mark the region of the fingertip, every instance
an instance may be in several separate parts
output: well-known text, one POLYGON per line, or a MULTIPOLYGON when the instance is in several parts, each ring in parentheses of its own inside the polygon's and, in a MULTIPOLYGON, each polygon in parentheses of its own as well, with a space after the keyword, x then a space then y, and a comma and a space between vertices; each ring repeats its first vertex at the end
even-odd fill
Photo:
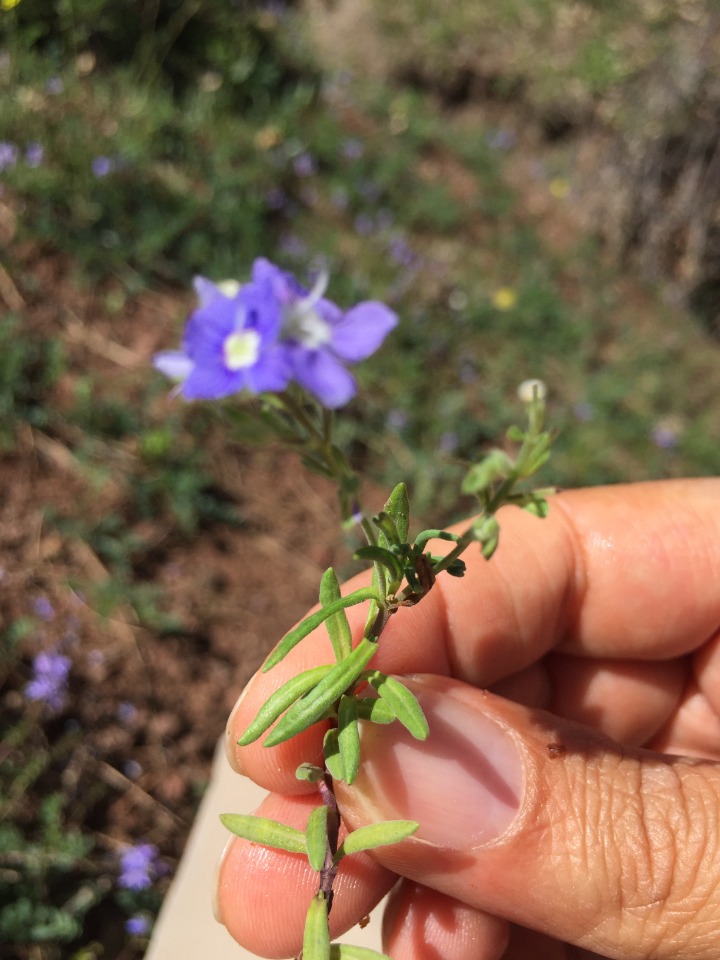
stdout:
POLYGON ((391 891, 383 922, 383 948, 396 960, 428 960, 439 957, 451 957, 455 960, 499 960, 504 954, 508 941, 508 925, 506 921, 469 906, 451 897, 414 882, 403 880, 391 891))
MULTIPOLYGON (((308 906, 318 886, 318 875, 310 866, 305 855, 290 853, 232 837, 221 859, 218 869, 216 901, 217 916, 234 939, 252 953, 262 957, 279 958, 297 955, 301 948, 308 906)), ((335 884, 335 896, 330 921, 331 937, 338 937, 371 911, 387 892, 395 877, 363 852, 342 860, 335 884)), ((306 828, 309 812, 320 803, 318 795, 294 797, 271 794, 260 805, 256 814, 302 829, 306 828)))

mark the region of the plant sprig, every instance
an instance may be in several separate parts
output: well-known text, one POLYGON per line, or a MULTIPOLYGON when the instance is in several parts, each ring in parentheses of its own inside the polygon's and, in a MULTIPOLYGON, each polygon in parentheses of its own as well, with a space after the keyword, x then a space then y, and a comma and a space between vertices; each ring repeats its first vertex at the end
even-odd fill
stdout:
MULTIPOLYGON (((335 873, 343 857, 407 839, 419 828, 415 821, 390 821, 359 828, 337 845, 339 814, 334 796, 333 780, 353 784, 361 765, 360 720, 384 725, 398 721, 418 740, 426 739, 430 729, 417 698, 401 681, 371 666, 389 619, 401 608, 417 604, 431 591, 440 573, 461 577, 466 573, 462 554, 476 542, 486 560, 491 558, 499 545, 500 525, 496 514, 505 505, 515 505, 540 517, 547 515, 547 498, 553 490, 527 490, 523 485, 547 461, 553 437, 544 427, 544 395, 534 383, 526 398, 527 428, 512 427, 506 436, 519 445, 516 456, 497 448, 468 468, 461 490, 478 498, 479 511, 462 533, 433 528, 423 530, 410 540, 410 506, 406 485, 397 484, 381 512, 366 519, 355 505, 355 519, 368 542, 354 552, 355 558, 373 563, 371 584, 343 596, 334 569, 327 569, 320 582, 320 607, 288 633, 268 658, 262 669, 268 672, 313 631, 324 623, 336 661, 296 674, 269 697, 238 742, 242 747, 265 735, 264 746, 276 746, 323 720, 328 725, 323 742, 324 766, 302 763, 295 776, 318 787, 322 804, 311 812, 305 832, 260 818, 226 815, 222 820, 231 831, 245 838, 307 857, 311 868, 319 874, 318 892, 310 903, 303 941, 303 960, 374 960, 385 956, 374 951, 330 942, 328 919, 331 908, 335 873), (368 611, 362 635, 354 646, 346 609, 367 602, 368 611), (433 541, 452 545, 447 552, 437 555, 430 548, 433 541)), ((310 433, 316 466, 355 494, 357 487, 347 481, 351 470, 339 462, 330 420, 325 420, 322 436, 310 433)))

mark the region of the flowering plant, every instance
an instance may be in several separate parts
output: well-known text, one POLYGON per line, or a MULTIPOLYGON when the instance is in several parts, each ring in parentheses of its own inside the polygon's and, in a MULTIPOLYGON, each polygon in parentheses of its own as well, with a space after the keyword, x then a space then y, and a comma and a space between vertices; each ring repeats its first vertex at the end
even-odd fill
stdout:
POLYGON ((262 671, 269 671, 311 632, 324 624, 335 659, 295 675, 271 694, 238 742, 243 747, 263 737, 267 748, 284 742, 319 722, 326 724, 322 764, 302 762, 295 776, 317 787, 319 804, 310 814, 304 831, 258 816, 228 813, 221 818, 228 830, 245 839, 306 856, 318 879, 317 892, 309 904, 302 950, 303 960, 374 960, 384 955, 347 944, 331 944, 328 923, 337 871, 345 856, 404 840, 420 827, 414 820, 393 820, 358 828, 339 842, 342 814, 335 799, 334 782, 354 783, 361 763, 359 722, 404 725, 414 738, 425 739, 430 729, 416 696, 399 680, 373 668, 372 661, 391 616, 424 600, 440 575, 462 577, 466 568, 461 556, 474 543, 488 560, 497 549, 500 532, 497 511, 510 503, 544 517, 548 490, 529 491, 522 486, 548 459, 552 437, 544 427, 544 384, 527 380, 518 391, 527 411, 527 426, 508 430, 508 439, 519 446, 514 457, 499 447, 468 468, 461 490, 478 498, 478 511, 461 533, 432 528, 411 535, 410 506, 406 484, 396 485, 379 514, 367 515, 360 502, 360 480, 333 439, 334 412, 356 394, 356 383, 347 367, 373 354, 398 322, 395 313, 379 301, 364 301, 345 311, 325 297, 328 275, 321 271, 310 290, 266 259, 257 259, 248 283, 195 281, 199 304, 188 320, 181 350, 158 354, 154 366, 179 382, 175 390, 188 400, 214 400, 238 395, 280 438, 297 449, 307 467, 336 481, 344 526, 358 526, 366 540, 354 556, 372 564, 371 584, 343 595, 332 567, 322 575, 318 609, 289 632, 266 660, 262 671), (363 635, 354 646, 346 609, 359 603, 368 606, 363 635), (448 544, 445 552, 434 554, 430 544, 441 540, 448 544))

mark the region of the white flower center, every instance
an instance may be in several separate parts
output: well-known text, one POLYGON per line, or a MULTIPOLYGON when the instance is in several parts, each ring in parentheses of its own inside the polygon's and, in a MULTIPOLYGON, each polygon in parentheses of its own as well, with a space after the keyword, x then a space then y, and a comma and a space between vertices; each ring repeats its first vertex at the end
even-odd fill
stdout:
POLYGON ((314 309, 298 310, 299 304, 291 308, 286 316, 288 330, 294 338, 310 349, 317 349, 331 341, 332 337, 331 327, 326 321, 322 319, 314 309))
POLYGON ((307 296, 289 304, 284 309, 283 326, 284 332, 288 337, 297 340, 309 349, 317 349, 332 341, 332 326, 318 314, 314 308, 325 292, 329 276, 326 270, 322 270, 319 275, 312 289, 307 296))
POLYGON ((259 334, 252 330, 233 332, 225 340, 223 345, 224 359, 226 368, 231 371, 236 371, 255 365, 259 356, 261 339, 259 334))

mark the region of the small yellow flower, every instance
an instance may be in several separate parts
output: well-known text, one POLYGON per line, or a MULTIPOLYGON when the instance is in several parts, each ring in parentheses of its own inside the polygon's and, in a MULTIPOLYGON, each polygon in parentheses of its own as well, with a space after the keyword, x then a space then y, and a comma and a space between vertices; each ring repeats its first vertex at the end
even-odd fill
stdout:
POLYGON ((255 143, 258 148, 262 150, 268 150, 273 148, 281 142, 282 136, 280 129, 276 126, 272 125, 268 125, 260 129, 255 136, 255 143))
POLYGON ((499 310, 506 311, 512 309, 515 305, 517 301, 517 294, 512 288, 506 287, 500 287, 492 294, 492 304, 499 310))
POLYGON ((0 8, 6 11, 10 10, 17 6, 20 2, 20 0, 0 0, 0 8))
POLYGON ((549 184, 549 190, 552 196, 558 199, 565 199, 569 195, 570 189, 570 184, 567 179, 560 177, 554 177, 549 184))

